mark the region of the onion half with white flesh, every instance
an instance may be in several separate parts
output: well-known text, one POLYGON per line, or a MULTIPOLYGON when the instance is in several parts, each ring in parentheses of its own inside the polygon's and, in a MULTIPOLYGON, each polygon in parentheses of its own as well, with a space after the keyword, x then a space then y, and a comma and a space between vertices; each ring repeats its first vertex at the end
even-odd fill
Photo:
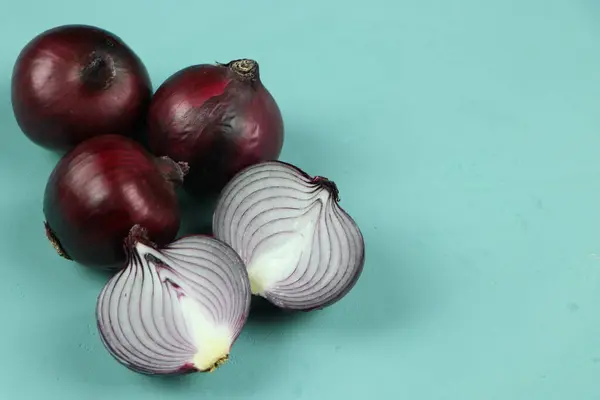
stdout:
POLYGON ((224 243, 208 236, 194 235, 181 238, 162 248, 158 248, 148 240, 143 228, 134 226, 125 243, 128 259, 126 267, 110 279, 99 295, 96 312, 99 332, 103 343, 111 355, 123 365, 139 373, 165 375, 214 370, 227 360, 232 347, 247 319, 250 305, 250 284, 243 262, 234 250, 224 243))
POLYGON ((323 308, 337 302, 353 288, 362 273, 365 257, 365 246, 363 236, 358 226, 349 214, 341 208, 338 189, 334 182, 320 176, 312 177, 297 167, 280 161, 268 161, 247 168, 236 175, 223 190, 218 200, 213 219, 213 232, 216 238, 230 245, 241 257, 247 268, 253 294, 264 298, 280 308, 306 311, 323 308))

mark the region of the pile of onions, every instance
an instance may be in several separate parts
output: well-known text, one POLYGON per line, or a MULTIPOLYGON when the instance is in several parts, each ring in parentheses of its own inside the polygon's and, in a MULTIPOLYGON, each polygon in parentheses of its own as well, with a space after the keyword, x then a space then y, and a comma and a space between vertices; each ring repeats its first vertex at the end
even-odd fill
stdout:
POLYGON ((176 163, 165 157, 158 158, 150 155, 136 142, 121 135, 102 135, 85 141, 63 156, 51 173, 45 189, 43 207, 47 236, 60 255, 85 265, 110 269, 121 268, 125 258, 123 243, 133 225, 139 224, 147 230, 150 239, 161 245, 170 243, 177 234, 180 224, 180 216, 175 187, 183 182, 188 167, 183 163, 176 163))
POLYGON ((47 180, 43 202, 46 236, 60 256, 84 265, 112 270, 113 275, 99 293, 96 306, 97 325, 102 342, 112 357, 131 370, 151 376, 213 371, 226 361, 248 317, 252 294, 285 310, 309 311, 328 307, 347 295, 361 276, 365 260, 365 241, 354 219, 341 207, 337 184, 321 176, 311 176, 296 166, 278 160, 284 141, 284 122, 278 105, 261 80, 257 61, 241 58, 225 64, 203 64, 186 67, 165 80, 153 97, 149 74, 140 59, 121 39, 104 29, 83 25, 65 25, 38 34, 20 53, 12 74, 12 105, 19 127, 35 144, 64 153, 47 180), (213 236, 191 235, 178 238, 180 215, 177 192, 180 185, 195 197, 219 198, 213 214, 213 236), (137 142, 142 127, 146 128, 147 149, 137 142))
POLYGON ((133 226, 125 245, 128 256, 126 267, 112 278, 103 289, 98 299, 96 315, 101 339, 112 356, 126 367, 141 373, 157 375, 179 374, 200 371, 213 371, 227 360, 232 347, 247 319, 250 305, 250 286, 243 262, 235 251, 225 244, 211 237, 196 235, 184 237, 162 248, 158 247, 147 238, 146 232, 138 226, 133 226))
POLYGON ((30 41, 20 53, 13 69, 12 82, 12 104, 15 117, 21 129, 30 140, 39 145, 54 150, 65 151, 89 138, 108 133, 134 136, 143 124, 152 94, 151 82, 145 66, 135 53, 117 36, 103 29, 82 25, 65 25, 43 32, 30 41))
POLYGON ((306 311, 323 308, 336 302, 346 295, 355 284, 362 272, 365 256, 364 241, 361 232, 355 222, 339 205, 339 193, 335 183, 323 177, 312 177, 297 167, 278 161, 270 161, 249 167, 232 179, 222 192, 214 212, 213 227, 215 237, 230 245, 240 255, 248 270, 252 293, 262 297, 280 308, 306 311))
POLYGON ((262 161, 278 159, 283 145, 284 127, 279 107, 270 93, 261 82, 258 63, 254 60, 240 59, 224 64, 211 65, 205 64, 188 67, 174 74, 159 87, 152 100, 148 120, 148 146, 154 154, 167 156, 176 161, 188 162, 191 172, 183 185, 194 197, 215 194, 238 172, 244 168, 262 161))

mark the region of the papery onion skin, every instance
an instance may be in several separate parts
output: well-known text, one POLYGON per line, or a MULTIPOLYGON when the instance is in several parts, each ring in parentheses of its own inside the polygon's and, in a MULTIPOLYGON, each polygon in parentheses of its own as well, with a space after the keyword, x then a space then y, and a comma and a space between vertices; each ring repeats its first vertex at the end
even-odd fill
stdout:
POLYGON ((345 296, 356 284, 363 271, 365 259, 365 245, 363 235, 353 218, 339 206, 340 198, 338 188, 334 182, 322 176, 312 177, 298 167, 281 161, 268 161, 251 166, 237 174, 226 186, 219 197, 213 217, 213 231, 216 238, 225 242, 238 252, 247 266, 255 295, 263 297, 277 307, 288 310, 310 311, 331 306, 345 296))
POLYGON ((155 158, 136 142, 121 135, 102 135, 83 142, 61 158, 50 175, 44 193, 43 209, 45 217, 46 233, 59 255, 84 265, 106 269, 122 268, 125 257, 123 242, 133 225, 142 224, 147 229, 150 239, 160 244, 167 244, 175 238, 180 225, 180 215, 175 188, 184 178, 188 167, 184 164, 178 164, 166 158, 155 158))
POLYGON ((100 28, 86 25, 64 25, 42 32, 30 41, 20 53, 13 68, 12 81, 12 106, 17 123, 28 138, 38 145, 54 151, 65 152, 85 140, 108 132, 133 137, 143 126, 152 94, 152 87, 148 71, 138 56, 116 35, 100 28))
POLYGON ((282 149, 284 138, 284 124, 280 110, 274 98, 261 81, 257 61, 242 58, 225 64, 210 65, 206 64, 190 66, 179 71, 170 77, 161 85, 153 96, 148 119, 148 146, 154 154, 168 156, 174 160, 187 162, 192 169, 184 184, 185 189, 194 197, 214 196, 241 169, 259 162, 278 158, 282 149))
POLYGON ((99 294, 96 309, 97 325, 102 343, 108 351, 119 363, 136 372, 149 375, 177 375, 198 372, 212 372, 227 361, 232 348, 248 318, 251 297, 249 280, 242 261, 237 253, 224 243, 205 235, 191 235, 180 238, 161 248, 149 240, 145 228, 136 225, 131 230, 125 242, 127 266, 112 277, 99 294))

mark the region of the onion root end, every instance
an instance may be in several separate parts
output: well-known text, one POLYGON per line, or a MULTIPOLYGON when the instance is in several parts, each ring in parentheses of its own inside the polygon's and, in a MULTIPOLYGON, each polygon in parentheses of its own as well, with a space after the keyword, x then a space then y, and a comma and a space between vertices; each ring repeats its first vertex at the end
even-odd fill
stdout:
POLYGON ((205 371, 207 372, 213 372, 228 361, 229 360, 229 356, 228 354, 220 358, 210 367, 205 371))
POLYGON ((58 254, 60 256, 70 261, 73 259, 69 256, 60 243, 60 242, 53 231, 50 227, 47 221, 44 222, 44 223, 46 235, 51 244, 58 254))

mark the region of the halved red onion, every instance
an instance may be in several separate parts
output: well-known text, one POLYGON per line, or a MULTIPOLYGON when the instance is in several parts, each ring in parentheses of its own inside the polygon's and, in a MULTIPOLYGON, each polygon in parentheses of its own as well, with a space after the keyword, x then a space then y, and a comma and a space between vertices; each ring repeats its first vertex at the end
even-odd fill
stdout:
POLYGON ((127 266, 108 281, 99 295, 96 312, 101 340, 112 356, 123 365, 137 372, 148 374, 177 374, 200 371, 212 371, 228 359, 231 348, 247 319, 250 303, 250 284, 242 260, 229 246, 211 237, 198 235, 183 237, 160 249, 148 240, 144 229, 136 225, 132 229, 125 243, 128 259, 127 266))
POLYGON ((323 308, 337 302, 350 291, 357 281, 363 269, 365 253, 363 236, 355 221, 340 207, 338 190, 335 183, 323 177, 312 177, 297 167, 280 161, 268 161, 247 168, 235 176, 222 191, 213 218, 213 230, 216 238, 225 242, 238 252, 247 267, 253 294, 263 297, 280 308, 305 311, 323 308))

